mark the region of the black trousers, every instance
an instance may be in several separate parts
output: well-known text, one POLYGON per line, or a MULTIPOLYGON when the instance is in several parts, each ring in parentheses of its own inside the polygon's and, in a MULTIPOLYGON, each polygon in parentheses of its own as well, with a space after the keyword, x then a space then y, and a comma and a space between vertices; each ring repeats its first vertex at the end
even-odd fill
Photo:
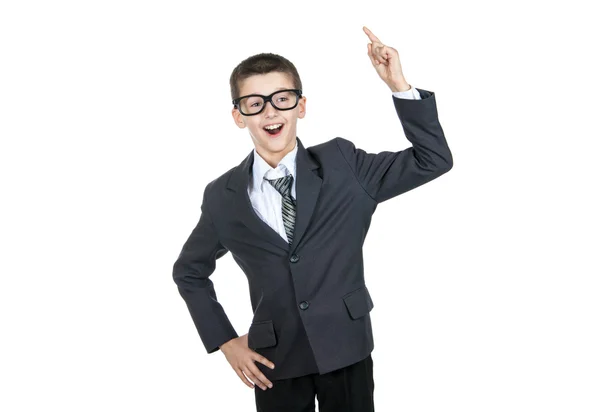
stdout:
POLYGON ((373 362, 370 354, 368 357, 356 363, 322 375, 312 374, 299 377, 272 381, 274 387, 264 390, 255 384, 255 397, 257 412, 315 412, 315 395, 318 399, 319 412, 374 412, 374 397, 373 362))

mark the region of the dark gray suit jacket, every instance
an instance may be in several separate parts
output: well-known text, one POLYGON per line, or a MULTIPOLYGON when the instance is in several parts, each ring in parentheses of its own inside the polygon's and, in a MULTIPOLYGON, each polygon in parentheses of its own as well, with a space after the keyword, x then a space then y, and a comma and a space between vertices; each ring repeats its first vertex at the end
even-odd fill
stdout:
POLYGON ((255 363, 268 379, 273 380, 300 376, 310 373, 326 373, 357 362, 367 357, 374 348, 370 312, 374 306, 364 279, 362 247, 374 212, 378 204, 433 180, 451 169, 453 160, 438 118, 434 92, 418 89, 422 101, 391 97, 406 136, 413 146, 398 152, 368 153, 341 137, 307 148, 298 140, 296 187, 297 211, 293 240, 291 245, 255 214, 247 192, 253 161, 253 151, 239 164, 208 184, 204 191, 199 221, 187 240, 173 267, 173 277, 208 354, 217 351, 220 345, 238 336, 217 298, 210 276, 215 270, 217 260, 229 251, 247 277, 254 316, 248 332, 248 346, 275 363, 275 370, 255 363))

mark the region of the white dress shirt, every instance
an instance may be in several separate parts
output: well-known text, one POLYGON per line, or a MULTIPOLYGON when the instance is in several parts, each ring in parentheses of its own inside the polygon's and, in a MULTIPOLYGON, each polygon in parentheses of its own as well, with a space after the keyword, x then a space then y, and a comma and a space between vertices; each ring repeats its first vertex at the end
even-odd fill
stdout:
MULTIPOLYGON (((276 179, 292 173, 293 178, 291 192, 291 196, 296 200, 296 157, 298 146, 297 141, 294 149, 284 156, 276 168, 272 168, 254 149, 254 161, 248 187, 248 194, 253 207, 257 215, 283 238, 287 243, 288 239, 283 222, 282 211, 282 196, 270 183, 263 179, 264 176, 268 179, 276 179)), ((421 99, 420 95, 416 89, 411 86, 409 90, 401 92, 392 92, 393 96, 400 98, 413 99, 421 99)))

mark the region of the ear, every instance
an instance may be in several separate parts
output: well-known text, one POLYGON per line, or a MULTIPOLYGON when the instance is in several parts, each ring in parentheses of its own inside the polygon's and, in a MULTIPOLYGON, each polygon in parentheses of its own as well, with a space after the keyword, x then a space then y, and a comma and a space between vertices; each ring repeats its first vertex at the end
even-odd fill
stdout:
POLYGON ((302 96, 304 97, 300 98, 298 105, 299 106, 298 117, 299 118, 304 118, 306 114, 306 96, 302 96))
POLYGON ((236 125, 240 128, 242 129, 246 127, 246 125, 243 116, 239 111, 238 109, 234 108, 232 110, 232 116, 236 125))

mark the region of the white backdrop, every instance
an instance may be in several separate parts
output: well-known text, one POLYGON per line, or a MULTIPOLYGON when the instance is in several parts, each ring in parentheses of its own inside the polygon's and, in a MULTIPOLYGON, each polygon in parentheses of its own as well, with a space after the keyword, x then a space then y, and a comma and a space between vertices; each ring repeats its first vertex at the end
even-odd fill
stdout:
MULTIPOLYGON (((454 168, 442 177, 378 206, 364 248, 366 281, 373 298, 375 402, 378 411, 545 411, 600 411, 600 289, 598 255, 598 71, 593 14, 579 2, 508 1, 495 4, 475 1, 264 2, 120 1, 3 1, 0 6, 0 170, 1 174, 0 411, 253 411, 255 394, 236 375, 221 352, 207 355, 170 272, 181 247, 198 220, 204 185, 239 163, 254 148, 247 129, 238 129, 231 116, 229 77, 236 64, 260 51, 282 54, 296 65, 304 84, 308 115, 298 122, 298 135, 308 147, 341 136, 370 152, 408 148, 389 90, 369 62, 363 24, 398 52, 409 84, 436 93, 439 117, 454 158, 454 168)), ((246 278, 229 253, 218 260, 212 279, 219 298, 239 335, 247 333, 252 316, 246 278)))

